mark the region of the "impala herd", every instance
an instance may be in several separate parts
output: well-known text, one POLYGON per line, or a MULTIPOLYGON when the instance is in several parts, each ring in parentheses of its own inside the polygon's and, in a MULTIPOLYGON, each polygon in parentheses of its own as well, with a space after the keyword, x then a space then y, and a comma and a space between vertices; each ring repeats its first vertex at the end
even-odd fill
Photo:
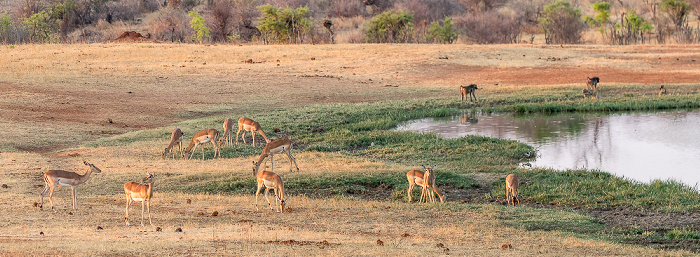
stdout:
MULTIPOLYGON (((245 145, 245 132, 251 132, 253 147, 255 143, 255 134, 259 133, 266 141, 266 145, 256 161, 252 161, 252 170, 257 182, 257 189, 255 195, 255 206, 258 211, 258 197, 263 186, 265 187, 264 195, 270 209, 283 212, 290 195, 285 196, 284 179, 274 172, 274 155, 283 153, 290 159, 290 172, 293 172, 292 164, 299 170, 296 160, 292 154, 293 144, 287 137, 270 141, 258 122, 244 117, 238 120, 238 128, 235 141, 238 145, 238 138, 241 131, 243 131, 242 139, 245 145), (269 190, 273 190, 275 197, 275 206, 269 201, 268 196, 269 190), (270 171, 266 170, 268 160, 271 161, 270 171), (262 164, 263 170, 259 171, 262 164)), ((202 160, 204 160, 204 144, 211 143, 214 147, 214 158, 221 156, 221 144, 233 145, 232 135, 233 121, 227 117, 223 124, 224 132, 222 136, 216 129, 205 129, 198 132, 193 135, 187 147, 183 150, 183 140, 185 135, 178 127, 172 131, 170 142, 160 156, 164 161, 169 154, 173 159, 177 149, 180 159, 191 159, 195 153, 197 147, 201 146, 202 152, 202 160)), ((54 211, 52 197, 56 186, 71 187, 73 210, 77 210, 76 187, 87 181, 92 173, 98 173, 102 171, 93 164, 84 162, 88 169, 82 176, 74 172, 60 170, 50 170, 42 174, 46 185, 40 196, 39 208, 43 208, 43 196, 49 191, 49 200, 54 211)), ((141 226, 144 226, 145 212, 148 211, 149 224, 153 226, 150 210, 150 203, 153 193, 155 174, 147 172, 146 177, 139 182, 130 181, 124 184, 124 192, 126 196, 126 206, 124 219, 127 226, 131 225, 129 221, 129 206, 134 202, 141 202, 142 208, 141 226)), ((412 202, 412 192, 416 184, 422 188, 421 196, 419 202, 436 202, 435 194, 437 194, 441 202, 445 202, 445 196, 435 183, 436 174, 433 170, 435 166, 429 168, 422 166, 423 170, 411 170, 406 174, 409 185, 408 192, 408 202, 412 202)), ((517 199, 518 180, 512 173, 506 180, 506 193, 509 203, 511 198, 517 199)), ((477 87, 473 85, 472 93, 477 87)))

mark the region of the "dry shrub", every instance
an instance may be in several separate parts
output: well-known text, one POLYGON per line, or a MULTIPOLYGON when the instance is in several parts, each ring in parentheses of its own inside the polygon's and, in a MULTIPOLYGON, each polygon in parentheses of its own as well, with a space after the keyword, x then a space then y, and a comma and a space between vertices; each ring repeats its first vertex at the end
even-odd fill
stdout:
POLYGON ((244 41, 250 41, 256 38, 260 38, 260 32, 255 25, 254 21, 260 16, 260 12, 255 8, 262 3, 262 1, 250 0, 234 0, 231 2, 233 11, 232 14, 233 29, 240 39, 244 41))
POLYGON ((224 42, 228 41, 228 37, 231 33, 231 29, 233 21, 233 6, 230 1, 226 0, 216 0, 210 7, 210 12, 205 13, 205 21, 207 21, 207 25, 211 30, 211 38, 213 42, 224 42))
POLYGON ((462 8, 457 0, 403 0, 396 3, 395 7, 402 10, 412 12, 416 24, 422 23, 428 24, 434 21, 441 20, 456 13, 461 12, 462 8))
POLYGON ((96 24, 85 26, 79 29, 75 30, 67 36, 66 41, 68 43, 86 43, 105 42, 116 38, 125 31, 132 30, 131 26, 123 21, 116 21, 112 23, 109 23, 103 19, 104 20, 99 20, 96 24))
MULTIPOLYGON (((138 16, 146 13, 150 13, 159 9, 161 5, 160 0, 122 0, 120 1, 111 1, 107 3, 107 11, 111 16, 111 20, 132 20, 138 16)), ((106 17, 106 13, 102 15, 102 17, 106 17)))
POLYGON ((183 42, 187 41, 187 35, 189 35, 191 31, 189 24, 190 19, 187 14, 183 9, 175 8, 164 8, 147 16, 146 21, 146 27, 152 38, 163 41, 176 42, 183 42))
POLYGON ((522 30, 523 18, 514 14, 509 15, 500 13, 495 11, 488 11, 490 12, 472 14, 456 18, 456 26, 462 35, 467 37, 467 40, 480 44, 511 43, 517 43, 522 30))
POLYGON ((460 0, 460 2, 465 9, 474 12, 487 12, 493 10, 495 10, 504 5, 509 1, 505 0, 460 0))
POLYGON ((337 17, 351 17, 360 16, 365 14, 365 6, 362 1, 356 0, 339 0, 335 1, 331 1, 327 9, 327 13, 332 16, 337 17))

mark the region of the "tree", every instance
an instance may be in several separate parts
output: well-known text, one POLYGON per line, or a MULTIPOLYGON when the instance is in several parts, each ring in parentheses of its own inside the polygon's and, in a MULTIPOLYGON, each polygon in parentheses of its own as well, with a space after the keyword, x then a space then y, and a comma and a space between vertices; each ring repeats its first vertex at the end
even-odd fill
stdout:
POLYGON ((545 41, 549 44, 568 44, 581 42, 580 41, 585 26, 582 20, 580 9, 576 8, 572 8, 570 3, 565 1, 560 0, 545 6, 541 16, 538 20, 540 29, 545 32, 545 41))
POLYGON ((608 25, 611 13, 611 6, 609 2, 597 2, 592 5, 592 9, 596 12, 594 17, 586 16, 584 18, 590 27, 599 27, 598 31, 600 32, 603 37, 605 37, 605 33, 608 25))
POLYGON ((663 0, 661 3, 661 9, 669 15, 678 30, 687 22, 688 13, 692 10, 692 6, 684 0, 663 0))
POLYGON ((440 22, 435 21, 431 23, 430 27, 428 30, 427 40, 435 42, 451 44, 455 40, 457 39, 458 35, 454 28, 451 17, 446 17, 443 21, 441 27, 440 22))
POLYGON ((258 27, 265 43, 274 43, 278 41, 289 43, 303 43, 305 35, 312 30, 313 26, 312 20, 309 16, 311 12, 308 7, 300 7, 295 9, 289 8, 279 8, 266 4, 268 5, 258 6, 258 8, 262 14, 258 27))
POLYGON ((190 21, 190 25, 193 30, 194 30, 195 34, 193 37, 193 40, 197 41, 201 44, 202 44, 203 38, 210 38, 209 32, 210 33, 209 29, 206 25, 204 19, 200 16, 198 12, 194 11, 189 11, 188 14, 193 19, 190 21))
POLYGON ((393 10, 382 13, 376 16, 371 19, 365 29, 363 29, 365 36, 365 41, 369 43, 403 43, 410 42, 411 40, 413 29, 413 16, 400 10, 393 10))

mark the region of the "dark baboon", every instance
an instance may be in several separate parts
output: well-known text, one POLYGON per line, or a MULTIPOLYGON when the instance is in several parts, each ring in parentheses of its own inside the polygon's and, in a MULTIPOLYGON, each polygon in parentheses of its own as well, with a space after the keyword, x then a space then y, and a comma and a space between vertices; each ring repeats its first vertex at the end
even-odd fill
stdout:
POLYGON ((597 94, 595 89, 583 89, 582 92, 584 96, 584 99, 591 98, 591 99, 595 99, 597 98, 597 94))
POLYGON ((475 90, 479 88, 477 86, 476 84, 472 84, 468 86, 460 86, 460 91, 461 99, 462 101, 466 101, 467 95, 469 95, 469 99, 472 101, 478 101, 475 95, 475 90), (473 100, 472 99, 473 96, 473 100))
POLYGON ((666 95, 667 93, 666 87, 665 89, 663 84, 662 86, 661 84, 659 91, 659 95, 666 95))

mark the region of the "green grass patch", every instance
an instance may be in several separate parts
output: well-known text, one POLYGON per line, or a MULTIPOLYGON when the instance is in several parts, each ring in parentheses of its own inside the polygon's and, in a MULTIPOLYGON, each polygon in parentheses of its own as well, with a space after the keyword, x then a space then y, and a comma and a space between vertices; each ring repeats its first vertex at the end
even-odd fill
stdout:
MULTIPOLYGON (((678 182, 670 180, 656 180, 650 183, 642 183, 623 178, 617 177, 608 173, 599 171, 576 170, 558 171, 543 169, 532 169, 513 172, 523 181, 527 180, 531 182, 521 186, 519 190, 523 201, 551 205, 587 208, 599 208, 622 207, 640 210, 649 210, 683 212, 697 210, 700 206, 700 197, 696 189, 678 182)), ((494 197, 505 198, 505 186, 503 181, 496 181, 492 193, 494 197)))

